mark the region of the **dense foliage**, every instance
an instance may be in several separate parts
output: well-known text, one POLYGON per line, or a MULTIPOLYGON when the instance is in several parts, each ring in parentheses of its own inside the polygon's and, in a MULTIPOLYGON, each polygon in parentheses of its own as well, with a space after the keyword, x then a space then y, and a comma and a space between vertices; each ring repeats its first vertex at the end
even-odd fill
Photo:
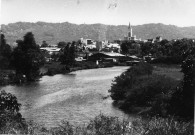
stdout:
POLYGON ((184 61, 183 62, 181 68, 182 66, 182 71, 184 74, 184 76, 183 81, 182 81, 180 86, 176 89, 175 93, 173 93, 173 96, 170 103, 171 103, 171 106, 170 113, 186 119, 194 119, 194 100, 195 82, 195 47, 193 47, 191 48, 183 54, 184 61))
POLYGON ((114 82, 109 92, 111 93, 111 97, 119 107, 130 112, 137 112, 143 115, 155 116, 157 115, 163 117, 167 117, 168 115, 172 115, 179 119, 188 120, 194 120, 194 105, 195 75, 195 71, 194 48, 189 50, 190 53, 185 57, 183 56, 184 60, 182 66, 182 71, 184 75, 182 82, 180 82, 174 79, 161 75, 152 74, 148 71, 144 71, 143 69, 152 69, 150 68, 144 68, 144 64, 140 65, 134 66, 119 76, 115 78, 114 82))
POLYGON ((19 110, 21 105, 22 104, 18 103, 17 98, 13 95, 4 91, 0 91, 0 134, 4 133, 5 135, 7 131, 15 129, 16 130, 25 129, 25 124, 24 120, 19 112, 19 110))
POLYGON ((139 76, 143 75, 147 75, 147 76, 151 74, 152 72, 153 67, 150 64, 146 63, 140 63, 136 66, 134 66, 126 71, 127 72, 122 73, 120 76, 116 77, 111 87, 111 90, 109 91, 111 94, 112 99, 115 101, 121 100, 125 99, 126 95, 126 92, 134 86, 136 81, 139 76))
POLYGON ((60 56, 60 60, 62 64, 64 64, 68 66, 72 66, 75 62, 75 56, 76 56, 75 52, 76 54, 75 49, 75 42, 72 42, 72 44, 70 43, 65 46, 63 50, 63 54, 60 56))
POLYGON ((31 32, 28 32, 24 37, 24 39, 23 40, 19 40, 17 41, 18 45, 14 50, 12 56, 12 65, 15 69, 18 76, 23 76, 24 74, 27 79, 27 81, 32 81, 36 80, 39 75, 39 69, 44 63, 44 58, 40 50, 38 45, 37 45, 35 41, 34 36, 31 32))
POLYGON ((182 55, 190 49, 195 47, 195 43, 194 40, 190 39, 184 39, 186 38, 182 39, 174 40, 169 41, 165 39, 159 42, 155 42, 153 43, 151 42, 141 43, 141 52, 142 56, 152 55, 155 59, 152 61, 150 62, 154 63, 158 63, 173 64, 181 64, 183 60, 183 56, 182 55))
POLYGON ((135 42, 136 41, 123 41, 121 45, 121 53, 125 55, 129 54, 132 55, 136 54, 139 55, 140 51, 140 44, 135 42))
POLYGON ((1 35, 0 40, 0 61, 1 65, 0 63, 0 69, 5 69, 9 68, 9 66, 10 62, 9 64, 11 53, 12 51, 10 46, 6 43, 6 40, 4 34, 1 34, 0 37, 1 35))

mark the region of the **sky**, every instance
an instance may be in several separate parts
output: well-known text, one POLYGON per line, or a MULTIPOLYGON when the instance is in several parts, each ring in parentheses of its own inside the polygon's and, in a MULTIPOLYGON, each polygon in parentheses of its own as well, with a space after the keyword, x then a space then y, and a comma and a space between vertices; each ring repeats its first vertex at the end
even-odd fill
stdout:
POLYGON ((78 24, 90 24, 99 23, 113 25, 128 25, 130 21, 131 25, 138 25, 150 23, 161 23, 169 25, 169 24, 178 26, 182 27, 191 26, 195 26, 195 0, 0 0, 1 11, 0 14, 0 23, 5 24, 19 22, 36 22, 40 21, 45 22, 54 22, 52 23, 61 22, 68 22, 78 24))

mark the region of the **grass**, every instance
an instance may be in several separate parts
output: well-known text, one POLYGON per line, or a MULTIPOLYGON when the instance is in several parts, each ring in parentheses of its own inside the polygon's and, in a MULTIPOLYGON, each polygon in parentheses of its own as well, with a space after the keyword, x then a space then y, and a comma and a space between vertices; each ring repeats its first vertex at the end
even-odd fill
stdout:
POLYGON ((124 120, 120 120, 116 117, 107 116, 102 114, 100 114, 93 119, 88 123, 84 125, 76 126, 73 125, 66 121, 62 121, 59 125, 60 126, 48 129, 39 125, 31 123, 28 123, 28 126, 25 132, 21 131, 18 131, 12 128, 11 129, 3 133, 8 134, 19 134, 24 133, 32 135, 44 135, 48 134, 53 135, 193 135, 193 123, 184 123, 173 120, 175 119, 169 118, 161 118, 153 117, 152 119, 146 120, 141 119, 143 118, 138 118, 132 121, 124 120))
POLYGON ((154 68, 153 73, 161 75, 166 75, 164 76, 170 77, 177 80, 182 80, 183 76, 183 73, 179 71, 181 71, 181 69, 180 65, 172 65, 158 64, 154 64, 153 66, 154 68))

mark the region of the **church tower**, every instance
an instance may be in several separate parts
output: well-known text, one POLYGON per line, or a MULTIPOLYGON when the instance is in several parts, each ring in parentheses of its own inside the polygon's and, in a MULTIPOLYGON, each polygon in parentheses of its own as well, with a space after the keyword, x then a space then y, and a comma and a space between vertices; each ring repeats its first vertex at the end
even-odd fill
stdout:
POLYGON ((128 37, 130 40, 133 34, 132 32, 132 28, 129 21, 128 32, 128 37))

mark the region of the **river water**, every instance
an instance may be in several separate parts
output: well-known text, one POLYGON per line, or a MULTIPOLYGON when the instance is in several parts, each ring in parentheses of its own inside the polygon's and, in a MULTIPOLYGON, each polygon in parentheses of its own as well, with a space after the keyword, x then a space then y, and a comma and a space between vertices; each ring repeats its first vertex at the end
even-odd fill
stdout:
POLYGON ((132 119, 124 113, 120 110, 116 108, 112 105, 112 100, 110 97, 105 99, 103 98, 109 95, 108 91, 111 86, 112 80, 126 70, 129 67, 113 67, 111 68, 105 68, 85 70, 76 71, 65 75, 60 74, 53 76, 43 76, 40 81, 22 85, 18 86, 8 86, 1 88, 15 95, 18 99, 18 100, 22 105, 20 111, 24 118, 31 120, 49 127, 57 126, 61 120, 66 120, 73 124, 81 124, 86 123, 93 118, 101 113, 111 116, 116 116, 120 118, 127 118, 132 119))

